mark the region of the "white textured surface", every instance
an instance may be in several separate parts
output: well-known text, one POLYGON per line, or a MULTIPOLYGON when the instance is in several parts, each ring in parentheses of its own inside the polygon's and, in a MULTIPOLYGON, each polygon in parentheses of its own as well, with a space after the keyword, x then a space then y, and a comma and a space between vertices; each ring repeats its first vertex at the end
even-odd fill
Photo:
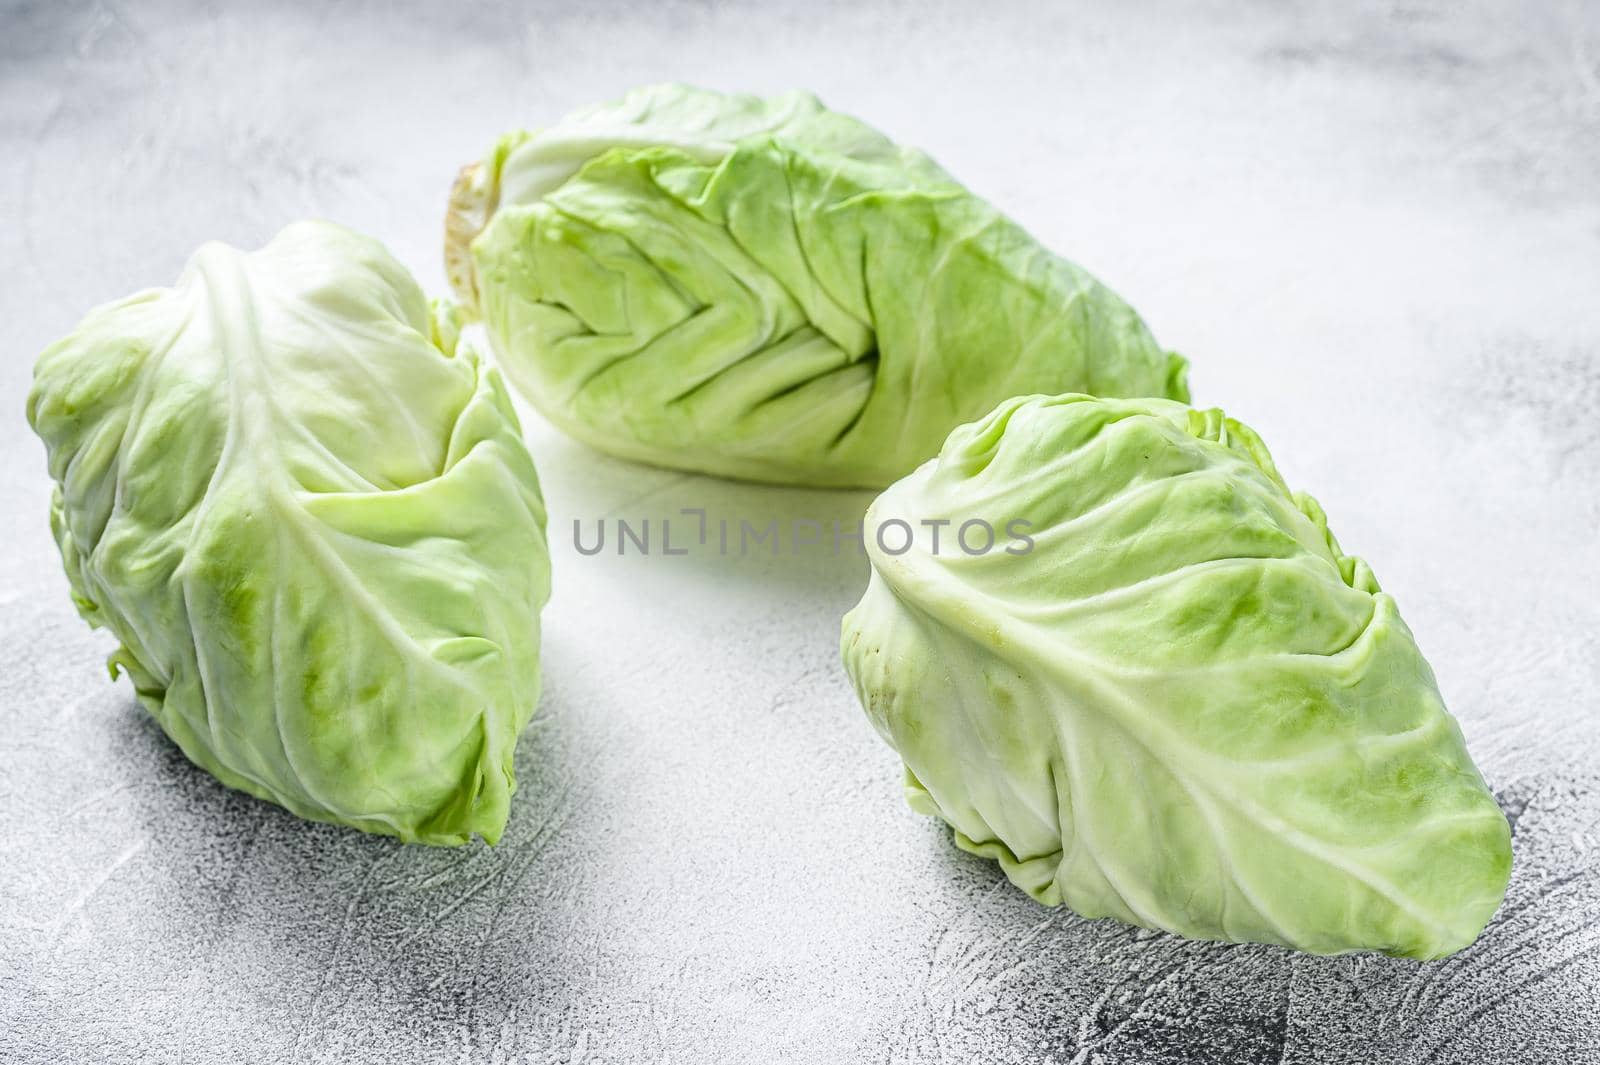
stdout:
POLYGON ((505 5, 0 3, 0 309, 8 350, 0 371, 0 913, 0 1060, 24 1062, 741 1062, 1558 1061, 1600 1058, 1600 427, 1600 6, 1574 3, 982 5, 982 19, 946 3, 737 6, 606 2, 549 10, 505 5), (666 77, 764 91, 801 86, 919 146, 1125 294, 1193 364, 1197 400, 1223 404, 1264 432, 1290 481, 1319 495, 1341 536, 1397 595, 1516 830, 1517 868, 1503 913, 1471 952, 1434 965, 1199 944, 1039 909, 900 803, 897 761, 869 730, 835 661, 838 617, 860 593, 865 563, 819 550, 800 557, 583 558, 571 548, 572 519, 665 517, 697 504, 729 516, 855 520, 865 496, 759 489, 652 471, 597 457, 527 418, 552 510, 557 594, 546 616, 546 700, 518 755, 521 789, 501 847, 427 851, 301 821, 221 787, 186 764, 101 663, 110 643, 74 616, 47 531, 43 453, 19 416, 33 355, 95 303, 171 279, 192 247, 210 237, 254 247, 296 216, 325 215, 379 235, 437 291, 439 216, 452 173, 504 129, 666 77))

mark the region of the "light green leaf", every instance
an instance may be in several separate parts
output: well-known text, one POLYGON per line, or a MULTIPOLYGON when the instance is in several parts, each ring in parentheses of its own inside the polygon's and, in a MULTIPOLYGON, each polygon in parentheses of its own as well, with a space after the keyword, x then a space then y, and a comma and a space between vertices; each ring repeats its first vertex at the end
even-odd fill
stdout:
POLYGON ((331 224, 301 222, 252 255, 213 243, 197 252, 175 287, 145 292, 95 311, 38 360, 27 415, 46 445, 56 489, 52 523, 79 610, 122 642, 111 665, 130 674, 139 697, 188 757, 226 783, 309 817, 432 844, 497 838, 506 822, 514 746, 538 699, 538 611, 549 590, 544 508, 535 472, 504 388, 469 350, 456 350, 451 322, 433 317, 416 283, 378 243, 331 224))
POLYGON ((1199 938, 1278 943, 1321 954, 1368 949, 1427 959, 1470 944, 1500 903, 1511 865, 1508 824, 1475 769, 1411 633, 1364 563, 1341 552, 1314 500, 1289 493, 1256 434, 1224 416, 1161 400, 1101 400, 1069 395, 1015 399, 952 434, 939 456, 880 495, 866 519, 873 572, 865 597, 843 622, 843 659, 872 723, 904 759, 912 806, 950 822, 961 847, 997 859, 1010 879, 1043 902, 1199 938), (971 519, 1025 530, 1033 549, 1002 535, 997 549, 970 556, 949 540, 950 530, 971 519), (893 555, 869 531, 898 519, 918 532, 912 549, 893 555), (942 551, 931 548, 936 521, 950 521, 942 551))
POLYGON ((457 183, 447 221, 446 259, 457 293, 481 318, 510 380, 554 423, 597 448, 638 461, 758 480, 823 485, 882 486, 932 455, 949 431, 1015 393, 1068 391, 1187 399, 1185 360, 1161 350, 1134 311, 1082 269, 1054 255, 925 157, 798 92, 766 100, 665 84, 578 113, 545 130, 509 134, 457 183))

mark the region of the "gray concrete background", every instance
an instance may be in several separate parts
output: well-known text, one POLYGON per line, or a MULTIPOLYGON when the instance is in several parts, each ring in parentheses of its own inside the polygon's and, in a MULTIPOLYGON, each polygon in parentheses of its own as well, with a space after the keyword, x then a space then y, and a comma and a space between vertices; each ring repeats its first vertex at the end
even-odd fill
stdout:
POLYGON ((1593 873, 1600 840, 1600 4, 1460 2, 1021 5, 593 3, 569 8, 483 4, 0 2, 0 675, 0 1059, 9 1062, 1153 1062, 1565 1061, 1600 1058, 1600 886, 1593 873), (918 146, 1125 294, 1193 365, 1197 401, 1223 404, 1265 434, 1291 482, 1319 495, 1341 537, 1396 594, 1516 831, 1517 868, 1503 911, 1473 950, 1434 965, 1201 944, 1040 909, 901 803, 897 759, 871 733, 836 663, 837 621, 864 585, 859 558, 583 558, 571 548, 572 519, 661 517, 698 504, 720 514, 855 520, 865 496, 756 488, 648 470, 595 455, 526 416, 552 510, 556 595, 546 615, 546 698, 518 753, 521 788, 501 847, 427 851, 299 820, 221 787, 188 765, 101 664, 111 642, 75 617, 46 528, 47 477, 21 413, 33 356, 95 303, 172 279, 192 247, 211 237, 255 247, 292 218, 323 215, 379 235, 435 290, 442 200, 454 171, 505 129, 668 77, 760 92, 800 86, 918 146))

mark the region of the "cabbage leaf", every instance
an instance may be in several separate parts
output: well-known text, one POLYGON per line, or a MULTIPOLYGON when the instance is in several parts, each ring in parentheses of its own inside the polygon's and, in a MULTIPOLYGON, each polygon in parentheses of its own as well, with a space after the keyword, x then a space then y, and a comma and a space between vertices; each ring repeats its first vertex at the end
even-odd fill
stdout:
POLYGON ((1476 937, 1501 901, 1511 866, 1509 826, 1473 764, 1413 636, 1365 563, 1342 552, 1315 500, 1288 490, 1258 436, 1234 420, 1170 401, 1020 397, 953 433, 938 457, 883 493, 868 512, 869 589, 843 622, 843 660, 873 725, 904 760, 910 804, 951 824, 960 847, 997 860, 1011 880, 1043 903, 1198 938, 1275 943, 1324 954, 1366 949, 1425 959, 1458 951, 1476 937), (1022 529, 1032 541, 969 555, 953 537, 964 522, 1022 529))
POLYGON ((78 610, 121 642, 110 661, 185 755, 223 782, 309 817, 436 845, 499 837, 507 818, 514 746, 535 705, 539 686, 539 611, 550 589, 544 507, 536 475, 503 384, 468 349, 457 350, 450 316, 433 314, 416 283, 377 242, 328 223, 299 223, 252 255, 215 243, 197 251, 174 288, 149 290, 97 309, 38 359, 27 417, 46 445, 55 488, 51 522, 78 610))
POLYGON ((958 184, 930 159, 799 92, 764 99, 663 84, 576 113, 547 129, 509 134, 457 181, 446 222, 446 269, 466 309, 480 313, 505 373, 542 413, 566 432, 606 452, 659 465, 770 482, 881 487, 933 455, 950 430, 1015 394, 1064 391, 1187 399, 1186 361, 1161 349, 1135 311, 1082 269, 1053 254, 993 207, 958 184))

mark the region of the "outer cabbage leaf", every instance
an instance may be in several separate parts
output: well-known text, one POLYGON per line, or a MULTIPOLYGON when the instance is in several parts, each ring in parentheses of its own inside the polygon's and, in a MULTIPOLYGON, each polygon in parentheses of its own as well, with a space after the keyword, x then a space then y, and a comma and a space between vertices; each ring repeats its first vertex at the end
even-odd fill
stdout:
POLYGON ((1470 759, 1411 633, 1363 561, 1343 554, 1314 499, 1288 491, 1256 434, 1222 414, 1158 400, 1103 400, 1074 395, 1014 399, 952 435, 938 457, 883 493, 869 510, 868 530, 890 522, 882 545, 869 535, 870 587, 843 623, 843 660, 873 725, 904 759, 910 804, 951 824, 960 847, 998 860, 1009 879, 1042 902, 1198 938, 1275 943, 1323 954, 1369 949, 1420 959, 1446 955, 1472 942, 1501 902, 1511 864, 1508 824, 1470 759), (1002 529, 1012 521, 1031 522, 1032 546, 968 556, 951 537, 963 522, 980 519, 1002 529), (916 528, 916 543, 897 556, 903 536, 895 518, 916 528))
POLYGON ((458 181, 447 220, 446 262, 459 297, 479 312, 509 378, 552 422, 597 448, 637 461, 750 479, 818 485, 882 486, 933 455, 950 430, 1012 395, 1040 391, 1187 399, 1185 360, 1161 350, 1135 312, 1085 271, 1053 254, 924 156, 799 92, 764 100, 669 85, 637 90, 617 103, 582 110, 547 130, 509 134, 458 181))
POLYGON ((301 222, 252 255, 212 243, 196 253, 174 288, 149 290, 98 309, 39 358, 27 416, 45 444, 56 487, 51 522, 79 611, 121 641, 110 668, 128 672, 140 699, 189 758, 224 782, 308 817, 436 845, 499 837, 507 817, 514 746, 538 699, 539 611, 550 589, 544 508, 536 475, 503 384, 469 350, 456 351, 449 318, 435 319, 415 282, 377 242, 330 224, 301 222))

